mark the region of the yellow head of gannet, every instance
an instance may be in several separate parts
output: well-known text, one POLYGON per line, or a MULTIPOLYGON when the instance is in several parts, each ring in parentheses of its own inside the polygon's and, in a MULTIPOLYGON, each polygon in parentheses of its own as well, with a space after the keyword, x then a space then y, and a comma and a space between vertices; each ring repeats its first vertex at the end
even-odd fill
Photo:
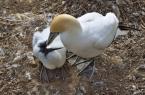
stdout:
POLYGON ((81 26, 80 25, 80 24, 75 17, 72 16, 67 14, 61 14, 55 17, 54 18, 51 23, 50 27, 50 31, 53 32, 68 32, 68 31, 81 26))
POLYGON ((74 17, 70 15, 66 14, 61 14, 55 17, 54 18, 51 23, 50 26, 50 32, 51 32, 49 37, 48 40, 48 46, 50 44, 59 33, 64 32, 79 31, 77 30, 81 31, 81 26, 78 20, 74 17))

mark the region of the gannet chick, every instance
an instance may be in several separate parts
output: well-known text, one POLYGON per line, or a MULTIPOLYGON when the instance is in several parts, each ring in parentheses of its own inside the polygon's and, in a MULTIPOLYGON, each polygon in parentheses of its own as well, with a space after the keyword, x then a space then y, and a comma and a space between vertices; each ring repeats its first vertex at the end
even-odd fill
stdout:
POLYGON ((52 74, 50 76, 49 72, 56 73, 61 72, 56 68, 61 68, 64 64, 66 60, 66 50, 63 45, 60 39, 60 36, 57 36, 49 46, 47 44, 47 39, 50 33, 50 29, 49 27, 45 29, 41 32, 35 32, 33 36, 33 40, 32 42, 33 48, 33 52, 34 56, 38 58, 41 62, 43 65, 41 66, 40 79, 43 81, 48 81, 50 77, 52 74))

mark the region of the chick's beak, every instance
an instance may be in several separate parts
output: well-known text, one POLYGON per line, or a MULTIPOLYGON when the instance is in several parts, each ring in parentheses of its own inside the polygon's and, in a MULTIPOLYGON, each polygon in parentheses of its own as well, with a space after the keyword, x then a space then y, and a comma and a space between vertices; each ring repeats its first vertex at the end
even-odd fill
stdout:
POLYGON ((59 33, 60 32, 50 32, 50 34, 46 44, 48 45, 52 43, 55 38, 56 38, 59 33))

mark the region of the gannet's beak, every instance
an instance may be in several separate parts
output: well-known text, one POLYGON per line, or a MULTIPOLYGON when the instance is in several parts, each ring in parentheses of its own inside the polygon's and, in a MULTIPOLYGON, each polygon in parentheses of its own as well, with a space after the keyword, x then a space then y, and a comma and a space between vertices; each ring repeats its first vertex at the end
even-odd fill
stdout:
POLYGON ((51 48, 47 49, 46 47, 45 52, 44 54, 47 55, 49 53, 59 49, 63 49, 61 48, 51 48))
POLYGON ((50 49, 45 49, 47 50, 46 53, 49 53, 56 50, 61 49, 63 48, 48 48, 50 49))
POLYGON ((46 43, 48 45, 52 43, 55 38, 56 38, 59 33, 60 32, 50 32, 50 34, 46 43))

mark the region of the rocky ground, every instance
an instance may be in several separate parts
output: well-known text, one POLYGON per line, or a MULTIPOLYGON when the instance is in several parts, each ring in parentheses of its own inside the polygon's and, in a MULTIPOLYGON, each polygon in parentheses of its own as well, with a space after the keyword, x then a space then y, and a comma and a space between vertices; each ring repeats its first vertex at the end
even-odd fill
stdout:
POLYGON ((82 0, 21 0, 0 0, 0 91, 1 95, 145 95, 145 0, 82 0), (75 68, 68 65, 68 74, 65 80, 57 79, 52 80, 50 83, 41 83, 39 79, 39 62, 33 58, 32 49, 32 36, 34 32, 44 29, 48 25, 49 21, 47 19, 51 12, 51 15, 55 14, 54 15, 62 13, 68 13, 76 17, 80 16, 88 12, 95 11, 104 14, 111 11, 115 12, 118 17, 122 23, 126 25, 131 27, 140 29, 140 31, 132 30, 128 31, 127 35, 120 36, 114 41, 110 47, 106 49, 104 53, 97 57, 96 58, 96 70, 95 74, 91 80, 87 79, 91 69, 91 66, 86 69, 84 73, 79 76, 77 76, 75 68))

